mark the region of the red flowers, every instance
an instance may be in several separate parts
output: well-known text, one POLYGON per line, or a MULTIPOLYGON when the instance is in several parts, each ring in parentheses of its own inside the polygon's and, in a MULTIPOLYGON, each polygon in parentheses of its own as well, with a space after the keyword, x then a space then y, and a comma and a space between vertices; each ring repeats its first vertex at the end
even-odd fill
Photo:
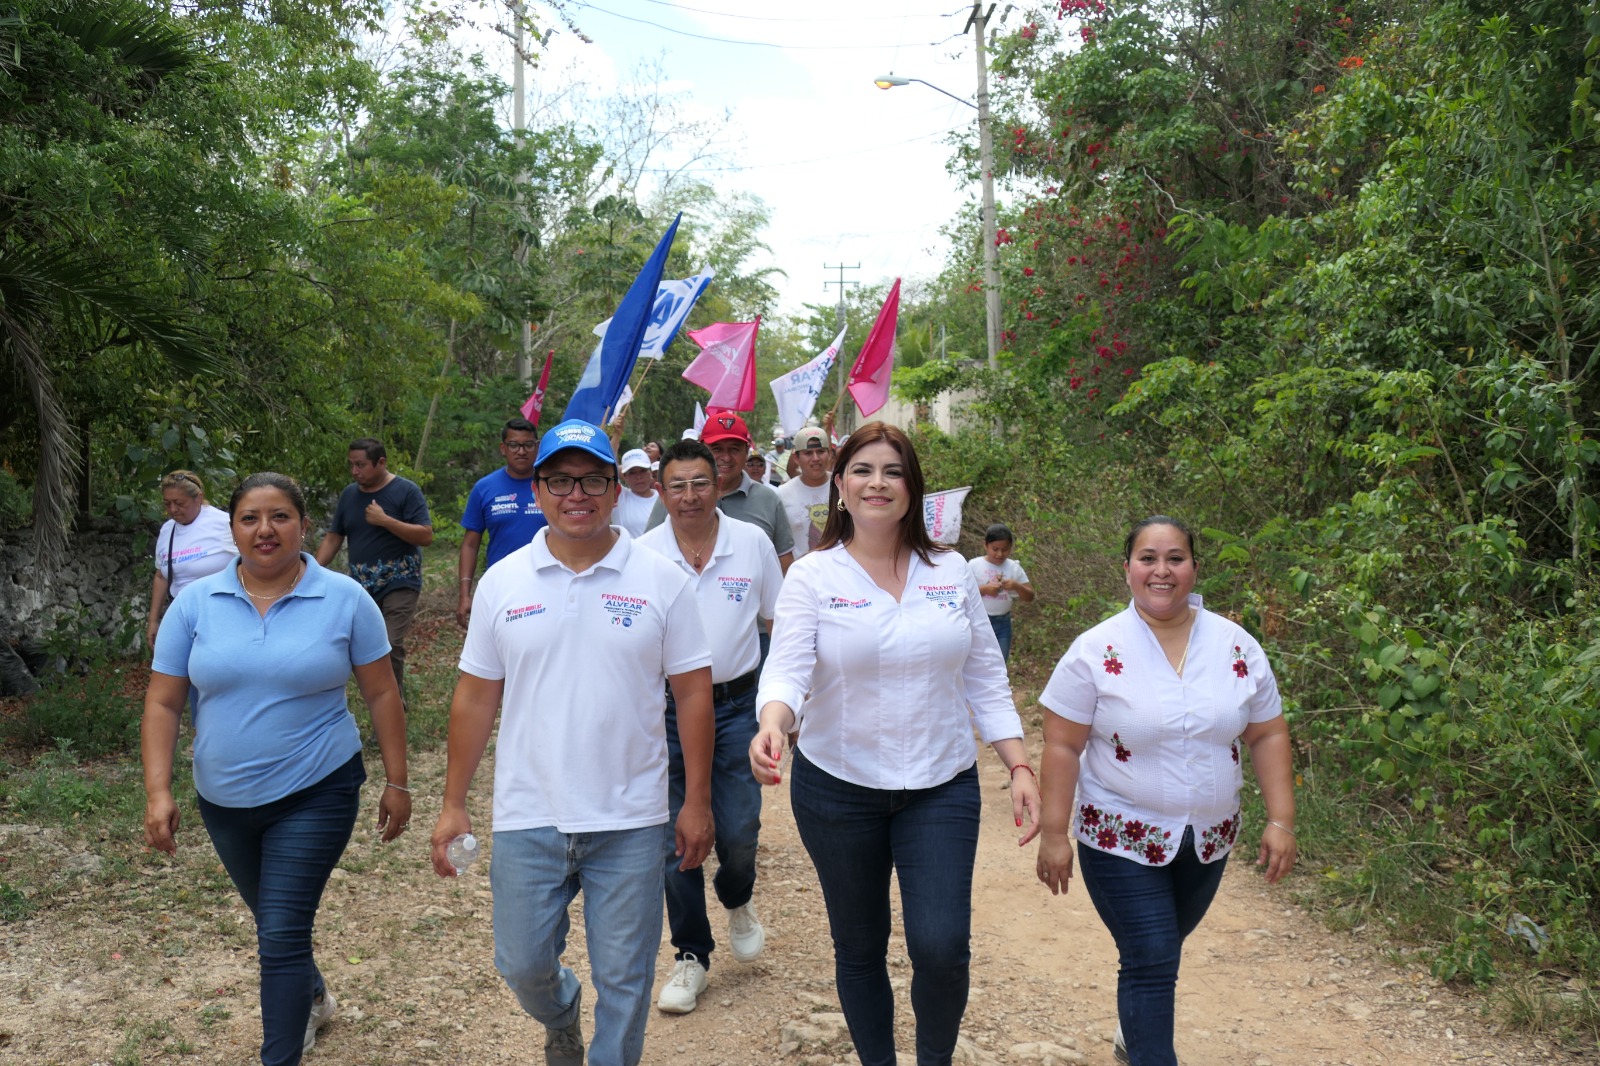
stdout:
POLYGON ((1024 267, 1022 272, 1025 277, 1033 277, 1035 273, 1034 269, 1031 267, 1024 267))
POLYGON ((1363 57, 1356 55, 1350 55, 1339 61, 1338 66, 1344 69, 1353 69, 1360 68, 1364 65, 1364 61, 1363 57))
POLYGON ((1144 848, 1144 856, 1150 863, 1158 865, 1164 863, 1166 856, 1166 850, 1165 846, 1154 841, 1149 841, 1144 848))
POLYGON ((1121 743, 1119 733, 1113 733, 1112 739, 1115 746, 1115 757, 1118 762, 1128 762, 1131 758, 1131 751, 1121 743))
POLYGON ((1118 675, 1122 672, 1123 666, 1112 645, 1107 645, 1103 658, 1105 671, 1110 674, 1118 675))
POLYGON ((1240 647, 1236 645, 1233 650, 1233 660, 1232 667, 1236 677, 1241 678, 1248 676, 1248 668, 1244 656, 1240 647))

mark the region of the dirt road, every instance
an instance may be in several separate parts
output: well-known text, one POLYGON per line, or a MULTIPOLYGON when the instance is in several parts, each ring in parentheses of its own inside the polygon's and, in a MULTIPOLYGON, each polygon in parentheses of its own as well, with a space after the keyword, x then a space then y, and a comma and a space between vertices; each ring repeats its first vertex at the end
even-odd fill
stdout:
MULTIPOLYGON (((247 912, 228 886, 208 844, 190 816, 176 862, 141 854, 118 882, 88 880, 69 906, 0 928, 0 1060, 30 1064, 249 1063, 260 1035, 253 938, 247 912)), ((1206 921, 1188 944, 1179 990, 1177 1044, 1184 1066, 1426 1066, 1578 1060, 1533 1038, 1487 1031, 1473 1002, 1386 958, 1375 946, 1328 933, 1277 889, 1263 887, 1241 853, 1206 921)), ((386 848, 360 829, 326 896, 318 933, 319 960, 341 1006, 308 1062, 330 1066, 407 1066, 414 1063, 541 1063, 542 1030, 524 1017, 492 968, 489 892, 482 868, 455 883, 441 881, 425 866, 425 844, 442 778, 442 755, 417 757, 411 777, 419 795, 412 833, 386 848)), ((1018 851, 1000 764, 986 750, 982 759, 985 817, 976 881, 973 990, 958 1063, 1110 1064, 1114 1018, 1115 951, 1080 887, 1066 898, 1052 899, 1032 877, 1033 850, 1018 851)), ((831 954, 820 895, 781 789, 769 793, 756 904, 769 932, 765 957, 747 966, 718 958, 700 1008, 686 1016, 653 1015, 644 1060, 652 1066, 740 1066, 774 1062, 808 1066, 854 1063, 833 991, 831 954)), ((910 1062, 909 966, 899 937, 891 946, 903 1062, 910 1062)), ((0 847, 62 850, 58 876, 70 877, 73 857, 53 834, 0 826, 0 847)), ((489 767, 482 768, 474 798, 480 826, 487 826, 489 767)), ((576 916, 571 958, 585 977, 581 915, 576 916)), ((657 984, 670 973, 670 951, 662 951, 657 984)))

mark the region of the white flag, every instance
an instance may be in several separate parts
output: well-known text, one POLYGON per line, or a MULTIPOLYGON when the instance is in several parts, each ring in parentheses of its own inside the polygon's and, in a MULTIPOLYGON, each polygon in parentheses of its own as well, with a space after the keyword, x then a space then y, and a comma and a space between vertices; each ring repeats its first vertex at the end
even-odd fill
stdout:
POLYGON ((625 385, 615 411, 611 415, 608 425, 615 425, 623 416, 634 396, 630 386, 625 385))
POLYGON ((959 541, 963 502, 972 487, 968 486, 924 495, 924 516, 926 528, 931 539, 937 544, 954 545, 959 541))
MULTIPOLYGON (((684 280, 663 280, 659 287, 639 353, 640 358, 659 359, 680 329, 698 298, 714 277, 714 269, 708 267, 699 274, 684 280)), ((595 335, 603 337, 610 320, 609 318, 594 328, 595 335)))
POLYGON ((845 333, 842 329, 829 347, 820 354, 800 367, 769 382, 777 404, 779 424, 785 436, 791 436, 805 426, 812 414, 817 400, 841 348, 845 333))
POLYGON ((685 431, 683 435, 684 439, 698 439, 700 434, 707 419, 705 412, 700 402, 696 401, 695 408, 693 428, 685 431))

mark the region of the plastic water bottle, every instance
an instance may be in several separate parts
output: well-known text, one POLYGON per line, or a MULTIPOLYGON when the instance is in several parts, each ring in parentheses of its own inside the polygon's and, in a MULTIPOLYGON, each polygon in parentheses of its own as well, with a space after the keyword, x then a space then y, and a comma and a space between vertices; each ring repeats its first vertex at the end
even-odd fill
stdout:
POLYGON ((479 858, 481 853, 479 842, 473 833, 458 835, 447 844, 446 857, 455 870, 458 877, 479 858))

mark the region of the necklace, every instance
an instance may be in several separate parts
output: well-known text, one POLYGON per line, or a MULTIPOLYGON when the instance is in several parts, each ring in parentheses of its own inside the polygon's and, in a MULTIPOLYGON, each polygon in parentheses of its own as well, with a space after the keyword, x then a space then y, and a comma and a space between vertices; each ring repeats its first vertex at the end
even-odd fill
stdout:
POLYGON ((1188 629, 1184 649, 1175 669, 1177 675, 1181 680, 1192 640, 1193 625, 1195 614, 1192 606, 1189 610, 1188 629))
POLYGON ((257 593, 250 591, 243 578, 243 571, 239 572, 241 585, 252 599, 268 602, 278 600, 292 591, 297 585, 304 573, 304 565, 302 561, 301 568, 289 585, 276 594, 257 593))
POLYGON ((704 551, 714 542, 719 522, 719 518, 714 518, 712 523, 710 532, 698 550, 688 547, 674 529, 674 535, 681 550, 685 555, 692 554, 694 558, 692 564, 696 571, 702 570, 702 558, 704 551))

